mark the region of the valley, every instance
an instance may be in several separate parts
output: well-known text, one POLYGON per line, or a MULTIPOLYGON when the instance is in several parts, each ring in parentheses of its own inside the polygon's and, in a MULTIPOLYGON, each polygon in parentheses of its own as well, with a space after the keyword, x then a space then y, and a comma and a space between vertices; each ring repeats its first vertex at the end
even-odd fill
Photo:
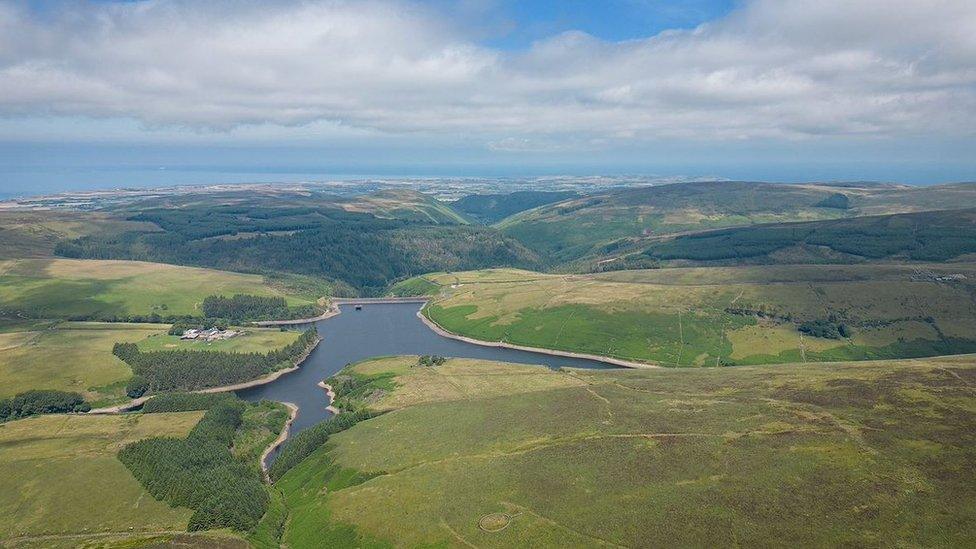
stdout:
POLYGON ((100 196, 97 211, 21 209, 0 210, 0 440, 0 464, 20 472, 8 480, 0 542, 13 547, 186 545, 199 547, 512 546, 803 545, 969 545, 976 537, 968 471, 974 464, 976 280, 972 186, 800 185, 706 182, 638 188, 496 192, 449 202, 410 190, 385 188, 335 194, 302 187, 100 196), (67 516, 67 508, 106 499, 112 503, 67 516), (357 299, 382 296, 418 297, 412 304, 357 299))

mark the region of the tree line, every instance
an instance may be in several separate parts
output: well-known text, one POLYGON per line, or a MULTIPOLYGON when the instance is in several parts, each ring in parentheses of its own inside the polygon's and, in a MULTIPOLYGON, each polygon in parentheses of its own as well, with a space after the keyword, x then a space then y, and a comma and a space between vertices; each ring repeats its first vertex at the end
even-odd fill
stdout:
POLYGON ((0 399, 0 423, 40 414, 81 412, 88 412, 91 408, 79 393, 54 390, 31 390, 6 399, 0 399))
POLYGON ((191 350, 163 350, 142 352, 135 343, 116 343, 113 348, 113 354, 131 366, 137 380, 144 383, 142 392, 160 392, 199 389, 248 381, 290 365, 317 343, 319 337, 316 328, 310 327, 294 342, 284 347, 264 353, 253 352, 245 353, 191 350))
POLYGON ((289 307, 284 297, 270 297, 242 294, 236 294, 231 297, 225 297, 221 295, 211 295, 204 299, 201 308, 206 318, 219 319, 228 319, 238 323, 246 321, 305 318, 316 316, 320 313, 315 306, 310 304, 297 307, 289 307))

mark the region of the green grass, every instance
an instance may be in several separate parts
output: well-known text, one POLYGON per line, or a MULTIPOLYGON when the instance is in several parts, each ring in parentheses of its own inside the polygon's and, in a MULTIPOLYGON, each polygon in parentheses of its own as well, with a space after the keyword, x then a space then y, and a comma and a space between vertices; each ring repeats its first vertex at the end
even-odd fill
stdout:
POLYGON ((137 343, 141 352, 168 350, 199 350, 229 352, 256 352, 265 353, 274 349, 283 347, 296 341, 302 333, 294 330, 284 331, 276 328, 232 327, 233 330, 244 330, 244 334, 229 339, 210 342, 203 340, 181 340, 179 336, 173 336, 162 333, 152 334, 137 343))
POLYGON ((54 389, 79 392, 95 405, 124 399, 124 384, 132 375, 131 369, 111 353, 115 342, 137 342, 151 336, 164 337, 167 325, 106 323, 80 323, 66 322, 54 327, 37 331, 0 333, 0 399, 31 389, 54 389))
MULTIPOLYGON (((492 382, 466 385, 464 398, 405 400, 400 407, 340 433, 278 482, 290 514, 283 540, 292 548, 313 547, 319 538, 346 545, 386 542, 400 546, 588 546, 610 544, 629 546, 968 546, 976 543, 976 486, 969 472, 976 461, 976 370, 972 356, 906 361, 691 370, 567 371, 547 374, 553 385, 538 384, 532 392, 502 394, 492 389, 499 381, 536 371, 533 367, 472 365, 437 372, 447 382, 483 375, 492 382), (494 512, 511 516, 507 529, 491 533, 478 528, 479 519, 494 512)), ((409 358, 354 365, 359 375, 395 374, 396 391, 426 386, 424 369, 404 367, 409 358)))
POLYGON ((441 288, 441 294, 423 310, 426 315, 450 332, 483 340, 601 355, 673 366, 693 366, 920 357, 976 351, 974 308, 976 304, 976 268, 969 263, 888 265, 731 267, 670 269, 559 276, 513 270, 499 270, 427 275, 425 279, 441 288), (833 316, 853 328, 854 335, 848 339, 828 340, 801 336, 796 324, 833 316), (933 275, 962 274, 964 279, 939 282, 933 275))
MULTIPOLYGON (((5 473, 0 480, 0 544, 6 545, 5 539, 26 536, 92 534, 100 532, 155 532, 184 529, 192 512, 155 501, 136 481, 114 454, 125 444, 153 436, 185 436, 201 416, 202 411, 165 414, 113 416, 40 416, 3 424, 0 428, 0 463, 5 473)), ((58 540, 47 540, 46 546, 58 540)))
POLYGON ((389 295, 401 297, 436 295, 440 290, 440 286, 433 283, 424 277, 414 277, 394 284, 389 291, 389 295))
POLYGON ((186 315, 201 316, 200 305, 207 296, 217 294, 230 295, 241 293, 264 296, 284 296, 290 306, 313 303, 316 298, 287 290, 281 283, 266 281, 263 277, 206 269, 130 261, 74 260, 70 259, 0 260, 0 309, 7 317, 13 314, 35 318, 107 317, 115 315, 186 315))

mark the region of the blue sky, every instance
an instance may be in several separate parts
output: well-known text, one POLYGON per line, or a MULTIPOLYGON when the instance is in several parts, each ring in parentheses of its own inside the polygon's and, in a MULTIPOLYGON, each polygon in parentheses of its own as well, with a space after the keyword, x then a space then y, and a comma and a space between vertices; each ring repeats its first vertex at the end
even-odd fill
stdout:
POLYGON ((366 0, 87 2, 83 0, 30 2, 0 0, 0 194, 47 192, 71 188, 368 175, 442 175, 635 174, 703 176, 792 181, 858 179, 930 183, 976 179, 976 36, 976 3, 953 0, 826 0, 658 1, 366 0))

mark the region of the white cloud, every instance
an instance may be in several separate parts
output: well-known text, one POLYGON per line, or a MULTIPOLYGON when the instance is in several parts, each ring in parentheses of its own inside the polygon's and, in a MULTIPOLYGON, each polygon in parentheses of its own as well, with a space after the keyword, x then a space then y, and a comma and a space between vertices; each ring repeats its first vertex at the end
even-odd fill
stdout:
POLYGON ((468 40, 446 15, 399 1, 204 2, 156 0, 142 3, 70 5, 56 14, 39 15, 16 3, 0 3, 0 115, 30 117, 49 115, 136 119, 151 127, 181 127, 222 131, 252 125, 307 126, 322 123, 398 135, 413 132, 481 136, 492 149, 529 150, 560 148, 559 141, 576 144, 647 138, 799 138, 824 135, 904 136, 946 134, 971 136, 976 124, 976 3, 969 0, 754 0, 722 19, 691 30, 669 31, 643 40, 605 42, 580 32, 563 33, 517 52, 493 50, 468 40))

